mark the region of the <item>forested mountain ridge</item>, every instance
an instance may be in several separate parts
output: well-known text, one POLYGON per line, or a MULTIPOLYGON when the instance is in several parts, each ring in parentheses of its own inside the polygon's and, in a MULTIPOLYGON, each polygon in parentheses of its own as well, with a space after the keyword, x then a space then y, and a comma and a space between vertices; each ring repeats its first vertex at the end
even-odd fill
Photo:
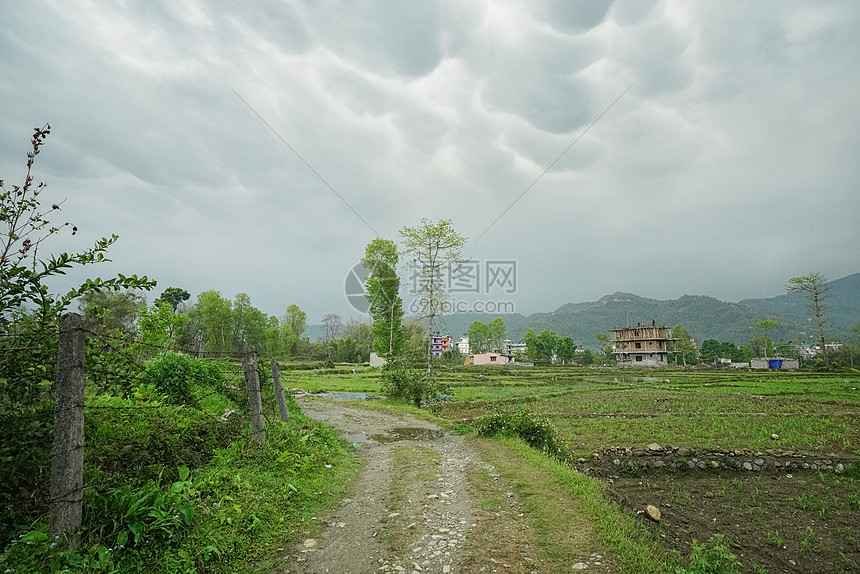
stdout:
MULTIPOLYGON (((551 312, 527 315, 515 314, 501 315, 507 328, 507 338, 521 341, 527 329, 532 328, 536 333, 546 329, 554 331, 559 335, 571 337, 581 347, 597 349, 596 335, 617 327, 654 321, 671 327, 680 323, 686 327, 698 343, 708 339, 734 342, 740 346, 757 335, 752 324, 765 319, 773 319, 781 324, 769 335, 776 340, 805 340, 810 338, 814 326, 807 299, 800 293, 783 294, 768 298, 743 300, 739 302, 724 302, 706 295, 685 295, 673 300, 656 300, 625 292, 616 292, 591 302, 568 303, 551 312)), ((826 304, 827 317, 826 333, 833 336, 847 332, 854 324, 860 322, 860 272, 831 282, 826 304)), ((456 314, 445 317, 443 330, 457 339, 466 332, 473 321, 487 322, 498 315, 486 314, 456 314)))

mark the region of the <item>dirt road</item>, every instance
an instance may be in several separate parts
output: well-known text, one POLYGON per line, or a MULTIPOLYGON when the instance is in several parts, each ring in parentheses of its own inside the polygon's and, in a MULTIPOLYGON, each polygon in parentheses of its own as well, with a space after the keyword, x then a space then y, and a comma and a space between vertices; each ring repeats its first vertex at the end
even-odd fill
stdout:
POLYGON ((285 572, 309 574, 357 574, 375 572, 459 573, 465 539, 472 524, 473 505, 467 485, 467 468, 479 462, 462 437, 450 435, 436 425, 408 416, 397 416, 350 406, 341 402, 306 397, 298 399, 306 415, 332 425, 356 446, 358 454, 366 459, 354 493, 326 518, 327 528, 319 539, 299 541, 294 551, 298 559, 290 563, 285 572))

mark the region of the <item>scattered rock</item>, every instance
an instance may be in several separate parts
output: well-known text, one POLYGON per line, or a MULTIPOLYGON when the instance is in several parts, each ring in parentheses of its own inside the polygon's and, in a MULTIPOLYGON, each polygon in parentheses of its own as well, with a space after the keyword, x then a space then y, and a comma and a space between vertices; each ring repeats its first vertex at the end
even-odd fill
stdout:
POLYGON ((312 548, 316 546, 318 542, 314 539, 306 539, 303 544, 305 548, 312 548))
POLYGON ((771 434, 771 440, 775 440, 779 439, 779 435, 775 433, 771 434))
POLYGON ((680 457, 688 457, 696 452, 691 447, 685 446, 679 446, 676 451, 676 455, 680 457))
POLYGON ((657 452, 662 451, 662 446, 656 443, 652 443, 646 446, 647 449, 652 452, 657 452))
POLYGON ((582 562, 578 562, 578 563, 573 564, 572 569, 575 570, 583 570, 587 568, 586 564, 582 562))
POLYGON ((649 504, 645 508, 645 512, 648 516, 648 517, 658 523, 661 519, 661 513, 659 509, 654 506, 649 504))

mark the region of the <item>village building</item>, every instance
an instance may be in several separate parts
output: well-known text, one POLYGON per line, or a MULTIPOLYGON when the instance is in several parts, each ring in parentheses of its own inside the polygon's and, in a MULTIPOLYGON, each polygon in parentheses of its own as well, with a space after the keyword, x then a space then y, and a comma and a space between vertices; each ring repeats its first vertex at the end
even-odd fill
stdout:
POLYGON ((463 355, 468 355, 470 351, 469 340, 468 336, 465 335, 460 337, 458 347, 459 352, 463 355))
POLYGON ((506 365, 508 362, 508 357, 500 353, 488 352, 489 353, 484 353, 468 355, 465 359, 464 365, 468 366, 485 365, 506 365))
POLYGON ((430 346, 431 354, 437 357, 441 357, 444 352, 454 347, 454 343, 452 337, 449 335, 441 335, 437 333, 431 337, 430 346))
POLYGON ((651 325, 638 324, 634 327, 615 328, 609 330, 613 338, 617 366, 658 367, 668 367, 668 342, 674 340, 671 336, 669 326, 658 326, 652 321, 651 325))

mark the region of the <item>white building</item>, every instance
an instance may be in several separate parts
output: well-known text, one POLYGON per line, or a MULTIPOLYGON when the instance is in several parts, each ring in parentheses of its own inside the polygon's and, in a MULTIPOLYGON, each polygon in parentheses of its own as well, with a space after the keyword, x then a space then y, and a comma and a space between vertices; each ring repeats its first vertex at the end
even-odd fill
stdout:
POLYGON ((461 336, 458 345, 458 349, 461 355, 469 355, 470 351, 469 340, 467 336, 461 336))

